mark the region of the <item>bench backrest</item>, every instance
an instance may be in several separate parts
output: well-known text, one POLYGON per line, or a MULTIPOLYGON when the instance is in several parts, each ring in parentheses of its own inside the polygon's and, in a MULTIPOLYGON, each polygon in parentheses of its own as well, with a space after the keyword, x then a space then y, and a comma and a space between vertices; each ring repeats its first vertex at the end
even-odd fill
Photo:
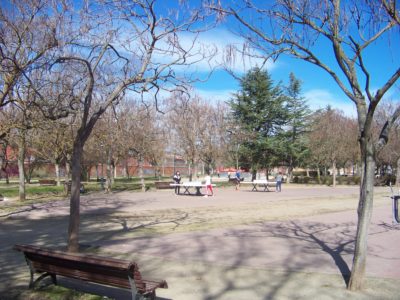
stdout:
POLYGON ((124 260, 108 258, 91 255, 87 255, 76 253, 67 253, 60 251, 52 250, 30 245, 15 245, 13 249, 23 252, 29 264, 38 272, 46 272, 77 279, 124 288, 131 288, 129 278, 133 279, 137 290, 142 291, 146 288, 136 263, 124 260))
POLYGON ((55 180, 47 179, 40 179, 38 180, 39 184, 46 185, 56 185, 57 182, 55 180))

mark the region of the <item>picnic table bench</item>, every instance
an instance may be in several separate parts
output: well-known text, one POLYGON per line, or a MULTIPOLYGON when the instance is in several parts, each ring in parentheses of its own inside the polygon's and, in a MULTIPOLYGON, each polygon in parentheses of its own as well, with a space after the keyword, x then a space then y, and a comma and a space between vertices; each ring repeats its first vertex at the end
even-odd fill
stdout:
POLYGON ((253 186, 252 191, 258 191, 257 186, 260 186, 264 188, 263 191, 270 191, 269 188, 270 187, 276 186, 276 182, 272 182, 267 180, 261 179, 255 180, 246 182, 246 181, 241 182, 241 184, 252 184, 253 186))
MULTIPOLYGON (((199 196, 203 195, 202 194, 200 190, 201 188, 205 188, 206 186, 207 185, 202 183, 198 181, 196 182, 184 182, 179 184, 175 183, 171 183, 170 186, 173 187, 179 186, 184 188, 184 192, 183 194, 191 195, 189 188, 193 187, 197 190, 196 191, 195 195, 199 196)), ((217 185, 213 184, 211 185, 214 187, 217 185)))
POLYGON ((157 288, 168 288, 166 281, 162 280, 143 279, 136 263, 130 261, 76 253, 68 253, 44 248, 32 245, 15 245, 13 249, 24 253, 30 272, 30 279, 29 288, 34 288, 39 281, 48 276, 50 276, 54 284, 57 284, 57 275, 80 280, 131 290, 133 300, 138 299, 155 299, 156 291, 157 288), (34 279, 35 273, 42 273, 35 281, 34 279))

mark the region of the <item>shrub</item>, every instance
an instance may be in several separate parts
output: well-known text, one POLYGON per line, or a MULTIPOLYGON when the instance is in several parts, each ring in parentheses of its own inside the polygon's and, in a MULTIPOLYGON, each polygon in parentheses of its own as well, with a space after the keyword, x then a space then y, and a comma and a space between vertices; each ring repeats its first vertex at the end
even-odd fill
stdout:
POLYGON ((306 171, 293 171, 293 176, 297 176, 298 177, 302 176, 306 176, 306 171))
POLYGON ((380 177, 375 179, 375 185, 380 186, 387 186, 391 184, 393 184, 392 185, 396 183, 396 176, 394 175, 386 174, 380 177))

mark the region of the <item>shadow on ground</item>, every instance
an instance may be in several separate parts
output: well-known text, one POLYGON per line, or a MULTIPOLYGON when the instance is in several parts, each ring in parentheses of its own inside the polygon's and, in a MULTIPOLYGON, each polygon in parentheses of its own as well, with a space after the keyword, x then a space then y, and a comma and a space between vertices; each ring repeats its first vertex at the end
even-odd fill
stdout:
MULTIPOLYGON (((323 295, 325 299, 349 298, 354 299, 393 299, 393 290, 398 284, 399 280, 374 278, 367 280, 367 289, 361 293, 350 293, 345 289, 349 273, 349 258, 353 254, 355 223, 333 223, 298 221, 282 222, 267 222, 227 229, 166 234, 147 234, 143 236, 130 235, 143 228, 154 228, 168 223, 175 227, 188 222, 188 214, 182 213, 148 216, 146 220, 138 219, 135 215, 113 216, 115 211, 124 209, 123 203, 97 199, 83 203, 88 207, 87 212, 82 214, 81 231, 81 242, 89 246, 87 251, 95 251, 100 255, 134 260, 138 262, 144 277, 166 279, 171 289, 159 291, 160 299, 206 299, 316 299, 323 295)), ((2 219, 0 226, 0 267, 2 271, 0 275, 0 291, 1 299, 8 299, 7 292, 11 287, 15 289, 25 289, 29 281, 29 272, 22 255, 12 250, 13 245, 19 243, 41 245, 62 250, 66 245, 68 217, 62 214, 56 216, 50 213, 55 207, 36 207, 33 211, 41 210, 40 218, 32 218, 32 211, 21 215, 16 214, 2 219)), ((131 293, 122 290, 62 280, 63 285, 114 297, 118 299, 129 299, 131 293)), ((394 230, 391 226, 381 226, 382 232, 394 230)))

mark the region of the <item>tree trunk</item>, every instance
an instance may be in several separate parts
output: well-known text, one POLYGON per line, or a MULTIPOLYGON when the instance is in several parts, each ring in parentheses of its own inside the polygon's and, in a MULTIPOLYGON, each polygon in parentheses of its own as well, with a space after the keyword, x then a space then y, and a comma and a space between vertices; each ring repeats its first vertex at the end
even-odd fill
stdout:
POLYGON ((292 183, 293 181, 293 169, 295 169, 291 166, 289 166, 288 170, 287 183, 292 183))
POLYGON ((333 160, 332 164, 332 168, 333 184, 332 182, 334 189, 336 186, 336 177, 337 173, 336 166, 336 160, 333 160))
POLYGON ((318 184, 321 184, 321 178, 320 169, 321 168, 317 167, 317 172, 318 184))
POLYGON ((60 183, 60 167, 58 163, 55 163, 55 171, 57 186, 58 186, 62 185, 60 183))
POLYGON ((257 176, 257 169, 252 169, 252 181, 258 178, 256 178, 257 176))
POLYGON ((143 159, 141 155, 140 155, 138 159, 139 167, 139 175, 141 186, 142 192, 145 192, 146 190, 144 178, 143 173, 144 173, 143 170, 143 159))
POLYGON ((99 175, 98 164, 97 162, 95 167, 96 175, 96 180, 98 183, 100 178, 99 175))
POLYGON ((69 156, 68 154, 67 159, 65 163, 65 182, 68 182, 70 177, 70 171, 69 156))
POLYGON ((396 185, 399 190, 400 188, 400 156, 397 160, 397 164, 396 179, 396 185))
POLYGON ((25 152, 25 132, 23 131, 21 133, 21 137, 17 140, 19 141, 18 150, 18 161, 19 181, 19 200, 23 202, 26 198, 25 185, 25 172, 24 168, 25 152))
POLYGON ((81 162, 83 154, 83 144, 77 136, 74 146, 71 162, 72 164, 72 183, 71 187, 70 208, 69 224, 68 235, 68 252, 79 252, 79 239, 80 217, 80 188, 81 166, 81 162))
POLYGON ((359 202, 358 209, 358 221, 356 239, 351 276, 349 281, 348 288, 353 291, 359 290, 362 288, 366 270, 367 242, 370 222, 372 214, 373 204, 374 177, 375 167, 374 146, 368 137, 365 141, 361 141, 362 145, 361 146, 361 172, 362 176, 361 181, 359 202))
POLYGON ((129 168, 128 162, 127 160, 125 167, 125 171, 126 175, 125 176, 129 179, 130 179, 129 168))
POLYGON ((112 153, 110 148, 107 152, 107 156, 106 171, 106 191, 109 192, 111 191, 112 187, 112 164, 111 166, 112 154, 112 153))
POLYGON ((6 168, 4 168, 5 178, 7 186, 10 182, 9 179, 8 169, 6 168))

